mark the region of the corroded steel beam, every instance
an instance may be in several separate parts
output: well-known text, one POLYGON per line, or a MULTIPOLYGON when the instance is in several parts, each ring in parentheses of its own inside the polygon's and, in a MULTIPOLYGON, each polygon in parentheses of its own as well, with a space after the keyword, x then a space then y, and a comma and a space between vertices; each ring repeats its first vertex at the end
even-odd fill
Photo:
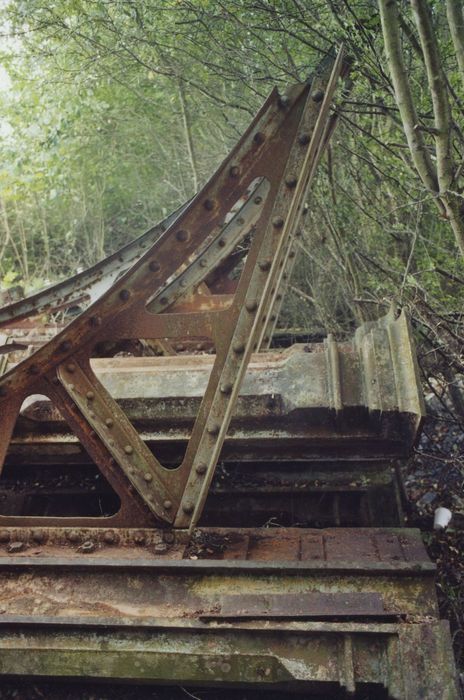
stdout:
POLYGON ((49 342, 0 378, 0 426, 4 439, 0 447, 2 462, 22 403, 31 394, 44 393, 61 406, 59 410, 121 499, 120 523, 128 525, 128 512, 148 515, 163 523, 173 523, 178 527, 193 526, 201 514, 251 352, 257 344, 292 231, 297 226, 324 132, 337 79, 342 69, 342 55, 333 62, 329 62, 310 85, 298 85, 290 91, 284 104, 274 91, 246 133, 212 179, 145 254, 93 304, 49 342), (211 337, 216 349, 215 361, 181 467, 167 471, 148 449, 120 407, 97 379, 89 364, 95 344, 106 340, 152 338, 173 338, 192 335, 211 337), (152 306, 155 297, 162 306, 169 307, 172 281, 185 282, 186 293, 202 279, 191 267, 201 269, 202 254, 227 247, 222 225, 228 214, 257 178, 264 179, 270 187, 266 197, 261 197, 262 206, 244 267, 228 307, 202 311, 159 313, 160 309, 152 306))
MULTIPOLYGON (((342 448, 344 458, 366 460, 381 456, 385 458, 408 456, 424 414, 423 400, 416 372, 414 349, 407 319, 404 313, 396 319, 392 311, 386 318, 358 329, 353 343, 336 343, 331 337, 321 344, 295 346, 280 352, 260 353, 252 356, 236 406, 229 439, 258 443, 264 452, 267 442, 285 441, 285 449, 289 449, 291 440, 297 440, 300 448, 308 456, 324 446, 327 456, 331 452, 336 456, 342 448)), ((101 384, 122 409, 131 422, 141 430, 145 441, 186 441, 189 436, 207 386, 214 360, 210 355, 188 355, 183 357, 94 359, 91 363, 92 369, 101 384)), ((46 396, 30 396, 21 409, 13 444, 40 442, 43 431, 43 442, 63 440, 56 435, 66 426, 58 408, 46 396)), ((288 459, 295 458, 289 450, 288 459)))
POLYGON ((284 687, 305 692, 317 690, 326 696, 339 687, 353 693, 371 685, 388 690, 390 697, 407 700, 440 698, 457 699, 447 625, 436 620, 437 610, 433 589, 433 567, 428 560, 418 530, 360 530, 199 530, 192 539, 180 532, 173 539, 161 531, 90 530, 75 537, 75 530, 42 530, 39 543, 37 531, 1 530, 0 561, 0 674, 28 677, 131 679, 162 683, 260 687, 276 690, 284 687), (24 548, 16 554, 13 537, 21 536, 24 548), (26 575, 28 586, 19 585, 26 575), (134 542, 140 554, 134 558, 134 542))

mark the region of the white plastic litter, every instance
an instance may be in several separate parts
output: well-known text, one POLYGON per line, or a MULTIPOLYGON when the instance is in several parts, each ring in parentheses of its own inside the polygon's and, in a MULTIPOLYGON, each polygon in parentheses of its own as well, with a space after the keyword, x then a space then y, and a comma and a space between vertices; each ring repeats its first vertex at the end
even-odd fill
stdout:
POLYGON ((452 516, 452 512, 447 508, 443 507, 439 507, 435 510, 434 517, 434 529, 438 530, 446 528, 451 520, 452 516))

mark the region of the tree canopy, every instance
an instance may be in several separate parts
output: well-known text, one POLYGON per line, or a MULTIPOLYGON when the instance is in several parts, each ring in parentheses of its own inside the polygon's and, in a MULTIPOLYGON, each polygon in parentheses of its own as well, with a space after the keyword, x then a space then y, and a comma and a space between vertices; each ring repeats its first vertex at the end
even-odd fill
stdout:
POLYGON ((56 0, 12 0, 1 7, 3 32, 7 39, 2 59, 12 82, 2 100, 2 140, 0 273, 6 285, 16 280, 31 289, 68 275, 113 251, 190 197, 229 150, 271 87, 308 79, 319 60, 343 41, 352 60, 351 80, 339 105, 340 124, 320 170, 310 207, 296 271, 279 325, 343 333, 360 321, 381 314, 392 301, 409 307, 427 347, 427 363, 440 359, 460 372, 464 239, 463 156, 464 64, 462 7, 459 0, 429 1, 301 0, 56 0))

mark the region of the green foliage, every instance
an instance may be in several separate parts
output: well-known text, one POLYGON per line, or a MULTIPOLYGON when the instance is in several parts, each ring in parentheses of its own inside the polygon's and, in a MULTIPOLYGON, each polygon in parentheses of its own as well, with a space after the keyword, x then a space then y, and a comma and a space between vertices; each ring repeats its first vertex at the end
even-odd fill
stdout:
MULTIPOLYGON (((344 41, 353 60, 350 93, 340 109, 340 125, 321 169, 307 218, 298 262, 280 325, 329 330, 342 334, 355 324, 383 312, 393 300, 409 306, 419 323, 428 328, 438 317, 453 318, 462 308, 464 272, 449 223, 440 217, 430 193, 426 192, 411 162, 385 62, 380 18, 375 3, 317 0, 309 4, 298 0, 195 0, 158 0, 60 0, 51 4, 41 0, 11 1, 2 9, 3 23, 13 37, 2 55, 13 83, 0 109, 4 125, 0 149, 4 166, 0 176, 2 222, 7 241, 0 249, 0 271, 29 286, 65 276, 115 250, 191 196, 233 144, 271 86, 307 78, 329 47, 344 41)), ((431 125, 432 104, 413 22, 407 6, 401 6, 404 58, 422 124, 431 125)), ((464 103, 463 85, 441 3, 430 4, 444 66, 458 111, 464 103)), ((426 142, 433 156, 433 136, 426 132, 426 142)), ((455 187, 462 188, 461 172, 455 187)))

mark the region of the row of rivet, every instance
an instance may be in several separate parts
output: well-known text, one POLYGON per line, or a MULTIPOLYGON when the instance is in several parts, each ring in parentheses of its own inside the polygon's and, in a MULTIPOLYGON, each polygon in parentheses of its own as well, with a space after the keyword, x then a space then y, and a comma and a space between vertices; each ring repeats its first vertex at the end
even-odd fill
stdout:
MULTIPOLYGON (((134 450, 131 445, 127 444, 123 448, 125 454, 129 456, 133 454, 134 450)), ((146 483, 150 483, 153 479, 151 472, 145 472, 142 477, 146 483)), ((108 428, 112 428, 114 424, 113 418, 107 417, 104 421, 105 426, 108 428)), ((86 392, 86 399, 91 402, 95 399, 95 395, 93 391, 90 390, 86 392)), ((75 373, 76 365, 73 363, 69 363, 66 367, 67 371, 71 373, 75 373)), ((172 502, 168 500, 164 500, 163 504, 164 510, 170 510, 172 507, 172 502)), ((89 411, 89 417, 93 419, 97 417, 94 411, 89 411)), ((115 441, 111 439, 107 441, 110 447, 115 447, 115 441)), ((136 470, 132 467, 129 471, 132 476, 136 475, 136 470)), ((69 384, 68 387, 73 392, 75 388, 74 384, 69 384)), ((156 501, 151 497, 150 501, 153 505, 156 501)))
MULTIPOLYGON (((151 533, 146 533, 142 531, 134 531, 129 538, 127 536, 121 537, 117 529, 101 531, 82 531, 75 529, 71 529, 64 532, 64 538, 66 542, 77 545, 83 542, 87 543, 91 542, 112 545, 124 544, 129 546, 133 543, 139 546, 155 544, 152 540, 151 533)), ((12 532, 5 530, 0 530, 0 544, 7 544, 9 553, 13 553, 23 551, 27 546, 40 544, 43 545, 48 542, 54 545, 59 544, 63 544, 63 537, 59 537, 57 543, 55 532, 51 535, 46 530, 38 529, 33 529, 32 531, 12 532)), ((171 544, 175 542, 175 535, 168 530, 162 533, 162 538, 164 542, 171 544)))

